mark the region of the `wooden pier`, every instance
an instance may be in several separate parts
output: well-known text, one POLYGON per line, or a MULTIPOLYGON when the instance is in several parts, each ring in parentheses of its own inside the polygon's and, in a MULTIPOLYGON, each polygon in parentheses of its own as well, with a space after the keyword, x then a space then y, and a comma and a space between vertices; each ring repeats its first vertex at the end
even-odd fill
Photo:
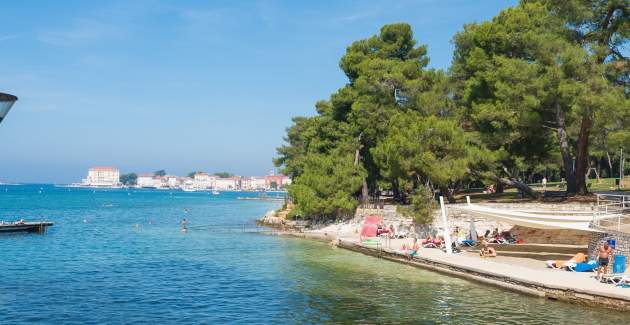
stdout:
POLYGON ((41 234, 45 233, 47 227, 54 225, 52 222, 16 222, 14 223, 4 223, 0 224, 0 233, 19 232, 35 232, 41 234))

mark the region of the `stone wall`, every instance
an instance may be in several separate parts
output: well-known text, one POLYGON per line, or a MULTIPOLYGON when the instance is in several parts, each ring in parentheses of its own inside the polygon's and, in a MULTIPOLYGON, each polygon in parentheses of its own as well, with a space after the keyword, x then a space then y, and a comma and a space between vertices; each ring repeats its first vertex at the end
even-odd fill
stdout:
MULTIPOLYGON (((615 231, 602 228, 599 229, 604 232, 598 233, 592 233, 592 236, 589 242, 588 250, 588 254, 590 258, 596 259, 598 255, 598 248, 605 242, 610 239, 614 239, 616 241, 616 245, 614 255, 622 255, 626 256, 626 270, 630 263, 630 234, 615 231)), ((608 273, 611 273, 613 269, 613 260, 611 257, 608 269, 607 268, 608 273)), ((596 226, 591 225, 592 228, 596 226)))

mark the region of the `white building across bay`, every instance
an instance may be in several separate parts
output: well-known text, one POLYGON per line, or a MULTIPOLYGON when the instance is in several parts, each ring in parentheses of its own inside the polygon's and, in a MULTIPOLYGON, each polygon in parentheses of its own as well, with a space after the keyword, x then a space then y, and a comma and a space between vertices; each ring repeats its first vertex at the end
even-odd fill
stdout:
POLYGON ((105 187, 111 187, 120 186, 120 173, 118 169, 114 167, 104 166, 97 167, 93 167, 88 170, 88 176, 83 180, 82 184, 88 186, 105 187))
MULTIPOLYGON (((288 185, 291 184, 291 180, 288 176, 271 174, 266 176, 243 176, 221 177, 203 172, 197 172, 187 177, 181 177, 173 175, 157 175, 153 173, 145 173, 137 174, 135 186, 139 188, 174 189, 182 189, 188 191, 202 191, 206 190, 229 191, 256 191, 279 190, 285 190, 288 185)), ((120 173, 118 169, 113 167, 94 167, 89 169, 88 176, 84 179, 80 185, 86 186, 105 187, 117 187, 122 185, 120 182, 120 173)))

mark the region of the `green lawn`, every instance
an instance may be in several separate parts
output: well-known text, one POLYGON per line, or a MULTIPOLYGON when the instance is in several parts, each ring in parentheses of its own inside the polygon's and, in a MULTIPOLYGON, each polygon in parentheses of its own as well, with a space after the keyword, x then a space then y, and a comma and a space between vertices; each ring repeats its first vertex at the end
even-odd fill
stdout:
MULTIPOLYGON (((482 193, 482 189, 474 189, 466 191, 463 191, 455 196, 458 202, 465 202, 465 197, 470 195, 472 202, 497 202, 502 203, 534 201, 529 198, 521 198, 518 192, 515 188, 506 188, 503 193, 497 194, 498 193, 486 194, 482 193)), ((588 182, 590 191, 602 191, 617 190, 615 183, 616 178, 600 178, 599 183, 597 179, 589 179, 588 182)), ((564 190, 565 188, 560 188, 560 182, 549 182, 547 185, 547 190, 556 191, 564 190)), ((528 185, 535 190, 542 193, 542 183, 534 183, 528 185)), ((571 199, 571 201, 577 200, 580 201, 588 201, 588 198, 579 198, 577 199, 571 199)), ((622 188, 622 190, 630 191, 630 188, 622 188)))

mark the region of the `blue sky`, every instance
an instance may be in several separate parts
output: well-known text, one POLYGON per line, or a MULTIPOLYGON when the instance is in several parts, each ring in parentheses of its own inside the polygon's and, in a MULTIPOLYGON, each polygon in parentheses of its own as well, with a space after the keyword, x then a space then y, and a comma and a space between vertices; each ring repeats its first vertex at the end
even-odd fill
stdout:
POLYGON ((314 114, 314 102, 327 97, 347 81, 337 63, 350 42, 375 34, 384 23, 407 22, 412 25, 418 42, 427 44, 432 68, 448 68, 452 54, 452 36, 466 23, 488 19, 517 1, 483 0, 350 1, 177 1, 138 0, 134 1, 8 1, 1 4, 0 37, 0 90, 17 95, 20 99, 0 127, 0 180, 19 182, 79 182, 91 165, 115 165, 125 172, 147 172, 162 169, 174 174, 185 174, 192 170, 227 171, 243 175, 264 174, 272 168, 272 159, 292 116, 314 114))

